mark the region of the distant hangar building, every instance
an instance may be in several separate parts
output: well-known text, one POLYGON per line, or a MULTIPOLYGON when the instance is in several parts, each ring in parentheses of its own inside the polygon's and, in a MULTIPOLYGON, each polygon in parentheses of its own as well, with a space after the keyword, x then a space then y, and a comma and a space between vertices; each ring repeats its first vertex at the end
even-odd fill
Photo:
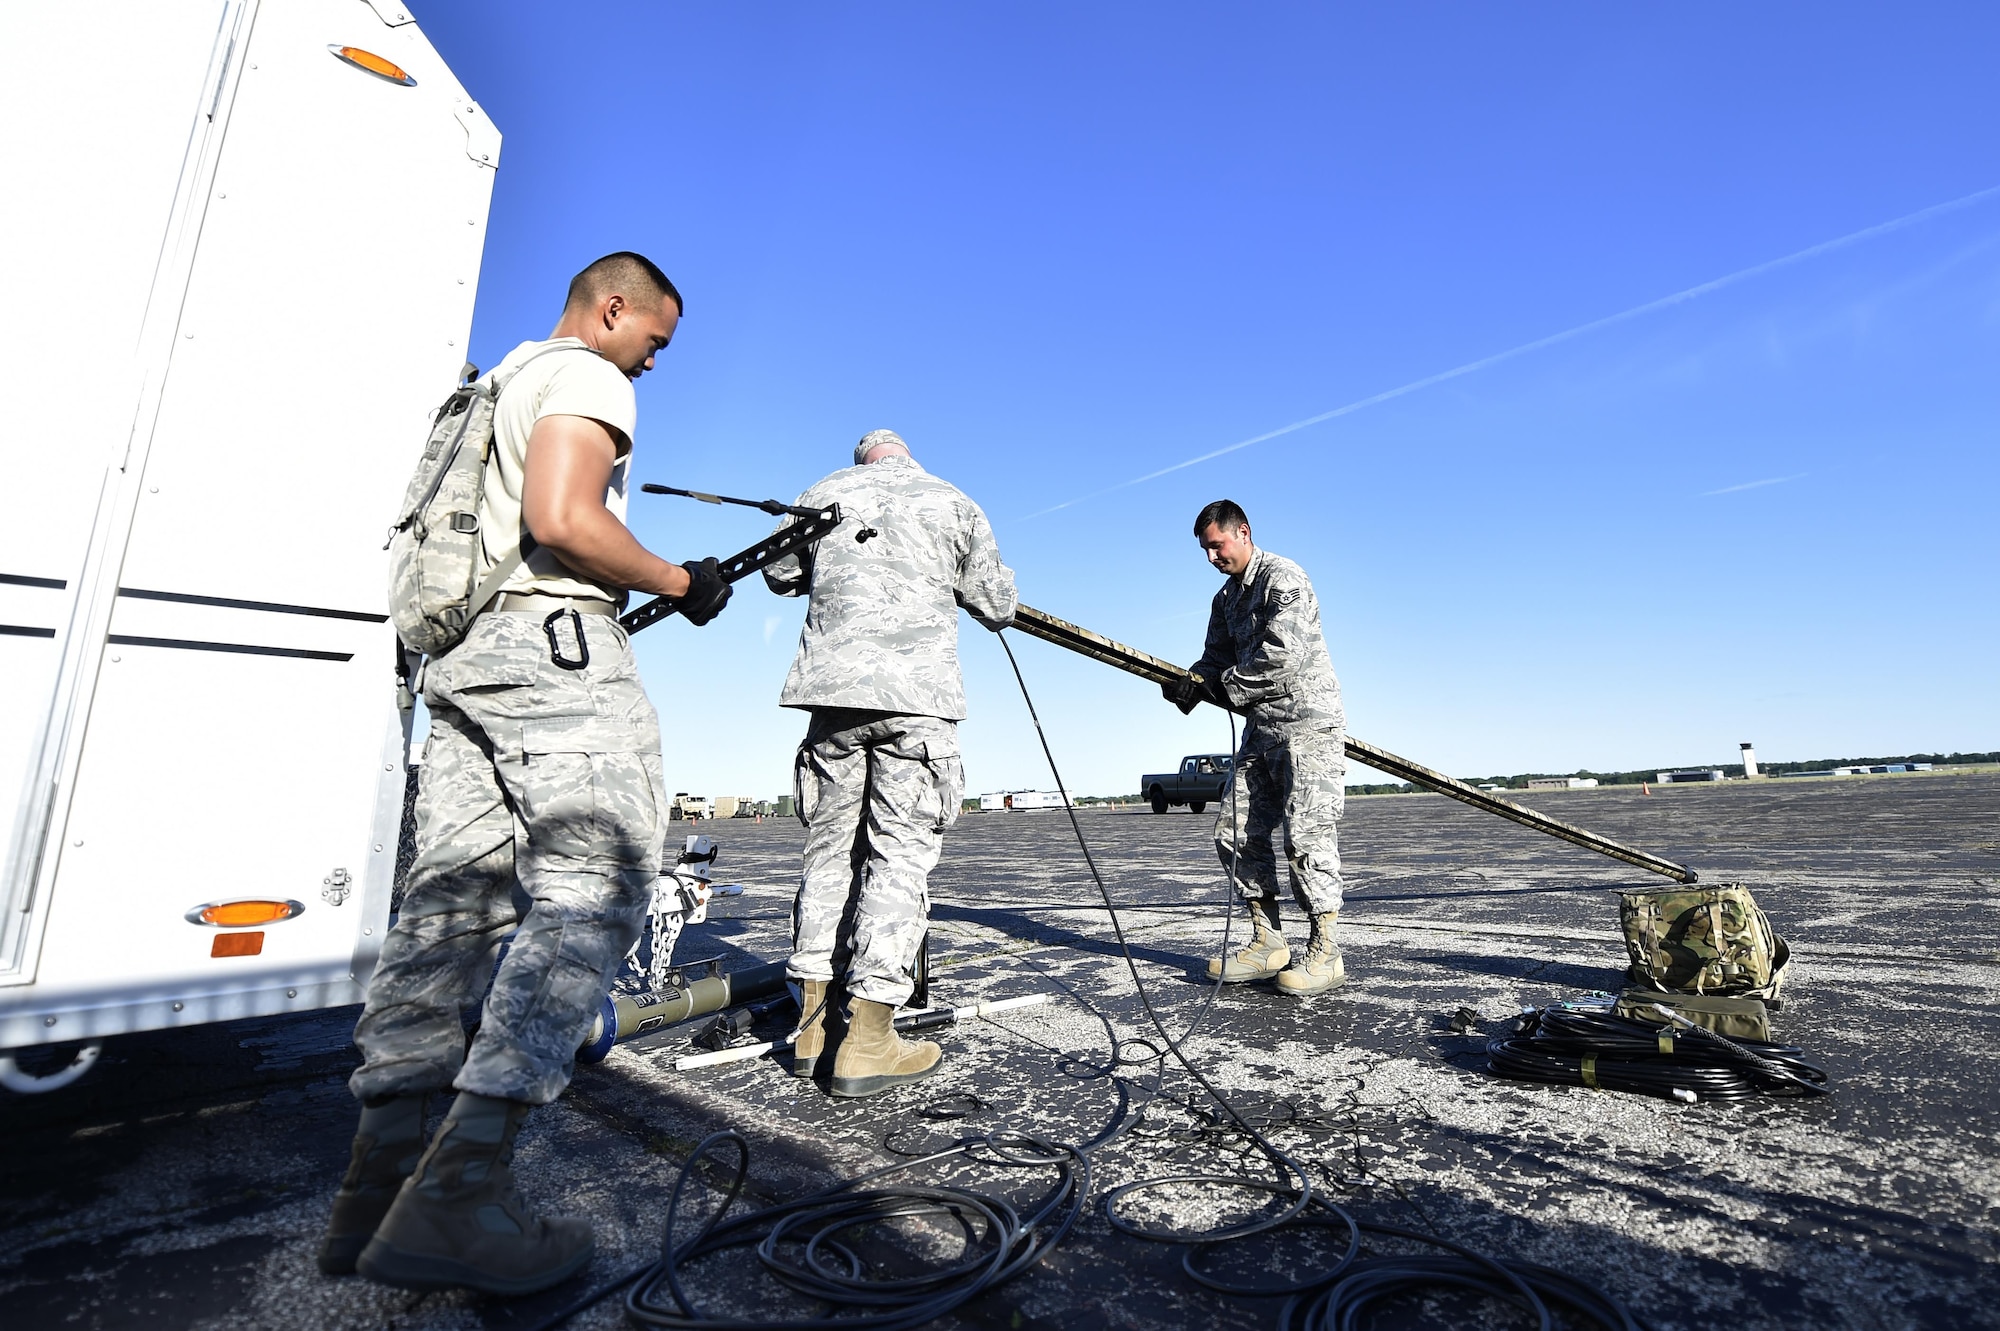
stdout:
POLYGON ((983 812, 1044 810, 1064 808, 1063 798, 1060 792, 1024 790, 984 793, 979 798, 979 810, 983 812))

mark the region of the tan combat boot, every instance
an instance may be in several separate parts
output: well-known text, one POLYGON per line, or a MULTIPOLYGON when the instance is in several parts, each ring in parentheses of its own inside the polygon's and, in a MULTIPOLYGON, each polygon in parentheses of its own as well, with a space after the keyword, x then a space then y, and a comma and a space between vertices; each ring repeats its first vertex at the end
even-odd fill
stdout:
POLYGON ((559 1283, 583 1268, 591 1258, 594 1242, 589 1222, 574 1218, 544 1218, 534 1215, 517 1191, 511 1171, 514 1138, 530 1106, 462 1091, 440 1130, 358 1260, 358 1271, 371 1280, 405 1289, 426 1290, 465 1288, 506 1296, 528 1294, 559 1283))
POLYGON ((1317 993, 1343 984, 1345 979, 1344 958, 1334 939, 1338 911, 1314 915, 1311 920, 1310 938, 1305 954, 1277 977, 1276 986, 1280 992, 1297 995, 1317 993))
POLYGON ((339 1187, 317 1262, 320 1272, 330 1275, 353 1274, 359 1257, 393 1203, 403 1183, 415 1167, 425 1148, 424 1130, 428 1096, 407 1094, 364 1105, 352 1149, 350 1165, 339 1187))
POLYGON ((931 1041, 909 1042, 898 1036, 893 1027, 894 1010, 885 1004, 857 998, 850 1005, 848 1027, 835 1055, 831 1089, 832 1095, 845 1098, 869 1097, 898 1085, 928 1077, 941 1061, 941 1048, 931 1041))
POLYGON ((1289 962, 1291 953, 1279 928, 1278 906, 1274 898, 1260 898, 1252 903, 1253 938, 1246 946, 1228 957, 1211 960, 1207 967, 1208 978, 1229 983, 1247 982, 1269 978, 1279 973, 1289 962))
POLYGON ((831 985, 829 981, 801 980, 801 1022, 792 1046, 792 1074, 803 1079, 812 1077, 825 1047, 827 1026, 827 1010, 831 985))

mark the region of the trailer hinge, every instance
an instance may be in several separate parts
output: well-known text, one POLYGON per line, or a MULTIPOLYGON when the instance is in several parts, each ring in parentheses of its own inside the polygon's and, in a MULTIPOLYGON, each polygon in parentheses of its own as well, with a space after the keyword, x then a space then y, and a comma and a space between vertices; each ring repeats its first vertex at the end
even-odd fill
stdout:
POLYGON ((475 102, 466 101, 454 104, 454 114, 465 131, 467 138, 467 155, 473 161, 496 170, 500 155, 501 135, 475 102))
POLYGON ((406 5, 398 3, 394 0, 364 0, 384 24, 391 27, 403 26, 415 22, 406 5))

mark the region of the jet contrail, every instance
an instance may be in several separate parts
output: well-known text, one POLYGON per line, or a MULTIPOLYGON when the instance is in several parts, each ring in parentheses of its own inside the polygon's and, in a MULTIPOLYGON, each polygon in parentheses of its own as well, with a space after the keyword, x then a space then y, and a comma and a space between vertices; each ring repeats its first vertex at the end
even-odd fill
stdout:
POLYGON ((1784 483, 1803 478, 1810 473, 1799 473, 1791 475, 1764 479, 1719 488, 1701 493, 1698 497, 1707 497, 1735 493, 1784 483))
POLYGON ((1734 284, 1914 225, 1999 195, 2000 186, 1994 186, 1835 238, 1686 289, 1396 387, 1068 501, 1025 515, 1020 521, 1040 517, 1177 472, 1254 445, 1406 395, 1578 337, 1710 294, 1734 284))

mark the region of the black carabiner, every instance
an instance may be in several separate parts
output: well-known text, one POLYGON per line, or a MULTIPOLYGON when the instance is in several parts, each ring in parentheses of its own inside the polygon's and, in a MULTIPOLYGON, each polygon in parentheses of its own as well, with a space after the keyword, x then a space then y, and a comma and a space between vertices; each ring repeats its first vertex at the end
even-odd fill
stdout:
POLYGON ((573 671, 587 668, 590 658, 588 644, 584 634, 582 618, 575 608, 571 606, 551 613, 544 621, 544 629, 548 640, 552 663, 562 669, 573 671), (571 621, 579 653, 576 659, 564 658, 557 635, 557 623, 566 613, 571 621))

